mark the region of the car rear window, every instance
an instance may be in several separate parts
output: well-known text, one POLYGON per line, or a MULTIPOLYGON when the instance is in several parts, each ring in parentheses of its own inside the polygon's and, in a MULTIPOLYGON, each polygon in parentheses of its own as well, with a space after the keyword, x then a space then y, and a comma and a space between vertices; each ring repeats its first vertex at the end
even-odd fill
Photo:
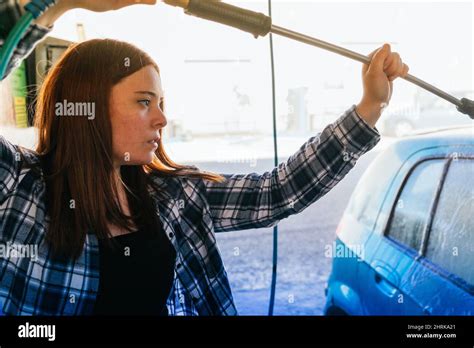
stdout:
POLYGON ((439 199, 438 205, 434 217, 427 246, 426 254, 426 258, 430 260, 453 274, 462 278, 472 286, 474 282, 474 221, 473 217, 474 209, 474 160, 464 160, 458 159, 452 161, 445 180, 439 199))
POLYGON ((441 177, 445 160, 427 160, 417 165, 411 173, 404 186, 396 202, 387 235, 392 239, 416 251, 420 250, 424 230, 428 222, 432 203, 441 177))
POLYGON ((383 151, 372 162, 368 167, 359 181, 352 195, 345 213, 352 216, 360 223, 364 225, 368 228, 373 228, 381 205, 387 189, 392 179, 392 174, 397 170, 394 167, 392 156, 386 156, 383 151))

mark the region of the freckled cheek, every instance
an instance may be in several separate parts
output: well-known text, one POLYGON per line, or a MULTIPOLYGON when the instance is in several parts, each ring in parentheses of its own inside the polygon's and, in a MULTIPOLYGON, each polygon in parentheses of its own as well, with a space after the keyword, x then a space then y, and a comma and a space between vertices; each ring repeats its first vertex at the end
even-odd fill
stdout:
POLYGON ((116 139, 115 143, 121 148, 125 147, 138 146, 145 142, 146 132, 146 127, 144 123, 139 116, 134 115, 122 118, 116 123, 115 128, 114 138, 116 139))

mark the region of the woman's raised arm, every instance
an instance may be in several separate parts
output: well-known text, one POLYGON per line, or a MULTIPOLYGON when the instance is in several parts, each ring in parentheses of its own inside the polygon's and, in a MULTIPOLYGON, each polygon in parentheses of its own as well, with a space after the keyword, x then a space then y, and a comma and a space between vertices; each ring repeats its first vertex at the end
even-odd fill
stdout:
POLYGON ((206 194, 216 232, 255 228, 272 226, 282 219, 300 212, 324 195, 340 181, 352 168, 359 157, 374 147, 381 137, 377 130, 368 125, 356 112, 354 105, 335 122, 329 125, 317 136, 311 138, 293 155, 286 162, 281 164, 270 172, 262 174, 238 174, 227 176, 224 183, 206 182, 206 194))

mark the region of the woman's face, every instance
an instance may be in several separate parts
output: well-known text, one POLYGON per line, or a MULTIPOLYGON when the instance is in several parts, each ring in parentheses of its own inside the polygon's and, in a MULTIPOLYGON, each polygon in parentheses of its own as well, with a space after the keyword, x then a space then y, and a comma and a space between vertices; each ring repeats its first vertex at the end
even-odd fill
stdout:
POLYGON ((110 100, 110 113, 112 128, 114 163, 116 167, 123 165, 140 165, 150 163, 158 146, 159 130, 165 127, 167 123, 165 115, 161 109, 163 98, 163 93, 160 76, 152 65, 148 65, 122 80, 112 88, 110 100))

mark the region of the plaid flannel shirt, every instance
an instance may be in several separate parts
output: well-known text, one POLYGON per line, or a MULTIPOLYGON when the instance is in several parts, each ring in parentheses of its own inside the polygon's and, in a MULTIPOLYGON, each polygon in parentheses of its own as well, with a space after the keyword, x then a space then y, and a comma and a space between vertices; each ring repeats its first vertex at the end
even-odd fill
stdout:
MULTIPOLYGON (((372 128, 357 114, 353 105, 336 121, 328 126, 319 134, 311 138, 289 159, 269 172, 227 175, 224 183, 215 183, 197 179, 152 177, 159 189, 149 191, 155 203, 157 213, 168 237, 176 250, 175 278, 167 304, 170 315, 237 315, 227 274, 216 241, 215 232, 221 232, 273 226, 286 217, 300 212, 325 194, 347 174, 360 156, 375 146, 380 138, 378 131, 372 128)), ((82 254, 77 260, 52 258, 45 240, 49 219, 45 206, 45 181, 35 152, 13 145, 0 135, 0 246, 37 246, 36 258, 0 255, 0 312, 7 315, 92 315, 99 284, 99 251, 97 237, 93 231, 88 231, 82 254)), ((24 54, 32 50, 24 49, 24 54)))

